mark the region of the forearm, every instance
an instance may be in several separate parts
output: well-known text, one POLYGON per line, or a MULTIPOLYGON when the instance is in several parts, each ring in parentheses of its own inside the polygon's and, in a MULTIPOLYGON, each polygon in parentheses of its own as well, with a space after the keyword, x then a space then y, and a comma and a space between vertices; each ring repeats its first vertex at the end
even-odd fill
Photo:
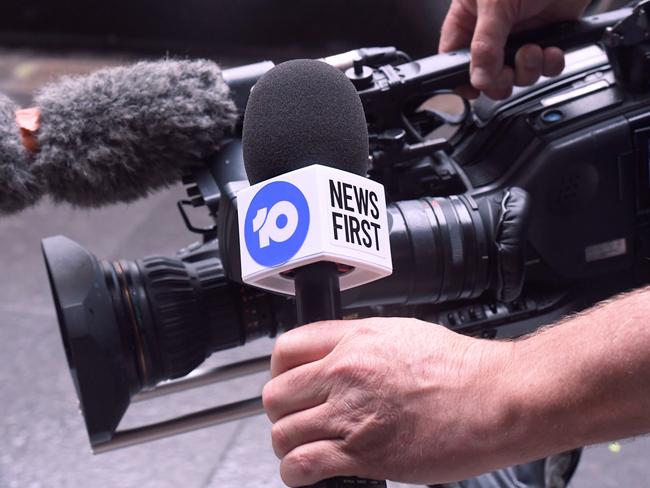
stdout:
POLYGON ((584 445, 629 437, 650 432, 650 290, 646 289, 613 300, 587 312, 569 319, 560 325, 513 344, 512 375, 510 379, 515 393, 509 410, 512 430, 528 437, 527 451, 518 453, 524 458, 532 458, 584 445))
POLYGON ((264 404, 274 425, 272 435, 275 452, 280 456, 283 479, 291 486, 303 486, 332 476, 349 475, 422 484, 442 483, 465 479, 497 468, 530 461, 579 446, 650 432, 650 290, 622 297, 526 339, 515 341, 489 341, 455 334, 446 328, 403 318, 385 318, 313 324, 289 331, 278 339, 273 355, 273 378, 264 389, 264 404))

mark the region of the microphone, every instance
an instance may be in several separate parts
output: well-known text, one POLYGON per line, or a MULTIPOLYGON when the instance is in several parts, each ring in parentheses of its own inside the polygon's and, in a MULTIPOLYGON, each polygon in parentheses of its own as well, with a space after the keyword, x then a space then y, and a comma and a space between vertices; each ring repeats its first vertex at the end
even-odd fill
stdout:
POLYGON ((130 66, 102 70, 85 77, 68 77, 43 89, 35 98, 41 112, 42 123, 38 133, 40 149, 32 165, 32 170, 47 192, 56 200, 91 207, 122 201, 132 201, 178 181, 185 167, 199 163, 217 150, 220 144, 237 119, 237 113, 217 65, 209 61, 182 61, 166 60, 157 62, 143 62, 130 66))
POLYGON ((216 151, 238 120, 238 113, 218 65, 209 61, 188 61, 165 60, 156 62, 141 62, 131 66, 105 69, 84 77, 67 77, 42 89, 35 98, 38 108, 17 113, 22 132, 23 142, 14 117, 15 107, 3 97, 0 101, 0 212, 14 212, 34 203, 44 194, 50 194, 55 200, 85 207, 95 207, 112 203, 132 201, 179 181, 185 168, 200 163, 216 151))
MULTIPOLYGON (((296 297, 299 324, 341 318, 340 291, 374 281, 393 273, 384 189, 381 185, 365 177, 369 164, 368 133, 362 104, 355 88, 341 71, 320 61, 296 60, 278 65, 259 79, 250 96, 243 123, 243 152, 247 175, 252 186, 237 193, 242 280, 251 285, 296 297)), ((318 487, 386 486, 384 482, 343 478, 323 481, 318 487)))

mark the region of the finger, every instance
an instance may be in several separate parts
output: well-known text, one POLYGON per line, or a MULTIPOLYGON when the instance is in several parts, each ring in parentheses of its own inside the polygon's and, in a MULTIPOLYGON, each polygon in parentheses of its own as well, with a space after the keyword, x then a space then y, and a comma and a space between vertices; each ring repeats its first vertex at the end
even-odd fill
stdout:
POLYGON ((471 82, 474 87, 483 91, 495 88, 504 66, 504 49, 513 24, 510 13, 503 2, 485 1, 478 3, 478 12, 476 28, 471 45, 472 66, 471 71, 471 82))
POLYGON ((323 440, 300 446, 289 453, 281 460, 280 473, 283 480, 289 487, 296 487, 312 485, 320 481, 338 476, 360 476, 364 473, 356 472, 357 466, 353 459, 343 451, 343 440, 323 440))
POLYGON ((550 47, 543 50, 543 75, 547 77, 552 77, 560 75, 565 67, 565 63, 564 52, 560 49, 556 47, 550 47))
POLYGON ((525 45, 518 50, 515 57, 515 84, 519 86, 528 86, 533 84, 541 77, 544 63, 544 54, 542 48, 536 45, 525 45))
POLYGON ((323 380, 323 363, 317 361, 292 369, 268 382, 263 389, 263 402, 265 410, 270 420, 275 422, 289 414, 315 407, 326 402, 328 397, 331 386, 328 382, 323 380))
POLYGON ((472 35, 476 24, 476 16, 469 11, 459 2, 452 2, 441 29, 441 34, 439 46, 439 52, 444 53, 460 49, 469 47, 472 39, 472 35))
POLYGON ((322 440, 330 440, 343 438, 341 424, 332 420, 332 406, 328 402, 307 410, 301 411, 287 416, 277 421, 272 428, 272 441, 274 452, 279 459, 284 458, 289 452, 302 445, 322 440))
POLYGON ((502 100, 507 98, 512 94, 515 76, 514 70, 507 65, 498 76, 492 88, 485 91, 486 95, 494 100, 502 100))
POLYGON ((467 85, 463 85, 455 89, 455 93, 461 97, 466 99, 471 100, 478 98, 481 93, 469 84, 467 85))
POLYGON ((294 329, 281 335, 276 341, 271 360, 271 376, 275 377, 295 367, 322 359, 331 352, 345 334, 349 322, 335 321, 328 321, 308 325, 294 329))

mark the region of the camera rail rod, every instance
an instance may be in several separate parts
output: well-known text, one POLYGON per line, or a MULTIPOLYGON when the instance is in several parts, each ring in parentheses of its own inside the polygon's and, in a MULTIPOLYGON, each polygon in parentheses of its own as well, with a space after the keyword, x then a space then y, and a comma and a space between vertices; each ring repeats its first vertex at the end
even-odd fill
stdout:
POLYGON ((264 413, 262 398, 258 397, 204 410, 161 422, 116 432, 113 438, 109 441, 97 444, 91 447, 93 454, 99 454, 161 439, 237 420, 264 413))
MULTIPOLYGON (((207 409, 160 422, 123 430, 117 431, 111 440, 93 445, 92 450, 93 454, 99 454, 209 427, 253 416, 264 413, 261 396, 245 400, 207 409)), ((207 369, 198 369, 187 377, 182 379, 163 383, 152 390, 135 395, 132 401, 140 402, 196 388, 210 384, 227 381, 263 372, 268 372, 270 368, 270 356, 265 356, 228 365, 207 369)))
POLYGON ((232 380, 246 376, 270 371, 270 356, 265 356, 240 362, 208 369, 204 368, 198 368, 187 376, 181 379, 161 383, 153 389, 136 394, 131 401, 133 403, 140 402, 197 388, 207 385, 232 380))

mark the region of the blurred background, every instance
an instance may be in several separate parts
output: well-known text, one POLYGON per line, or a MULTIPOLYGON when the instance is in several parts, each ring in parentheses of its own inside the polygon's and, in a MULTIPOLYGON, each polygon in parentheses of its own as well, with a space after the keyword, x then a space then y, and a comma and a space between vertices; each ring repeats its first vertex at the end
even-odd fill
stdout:
MULTIPOLYGON (((197 239, 186 230, 174 204, 186 195, 179 185, 136 203, 95 210, 79 210, 47 201, 18 215, 0 219, 0 358, 0 487, 145 487, 281 487, 277 462, 270 447, 269 422, 262 416, 116 452, 92 457, 63 352, 39 244, 44 237, 63 233, 105 259, 134 259, 156 254, 168 256, 197 239)), ((114 0, 110 2, 24 0, 5 3, 0 20, 0 90, 28 107, 35 89, 63 74, 79 74, 140 59, 211 57, 227 67, 267 59, 277 61, 298 57, 318 57, 363 46, 396 45, 415 57, 433 54, 437 47, 439 27, 449 2, 445 0, 338 0, 286 1, 256 0, 226 1, 114 0)), ((641 439, 587 449, 573 487, 650 487, 649 440, 641 439)), ((125 427, 150 422, 259 394, 267 376, 263 374, 225 384, 131 406, 124 421, 125 427)), ((208 361, 211 366, 270 353, 272 340, 260 340, 246 347, 216 355, 208 361)), ((616 6, 616 2, 595 2, 594 9, 616 6)))

